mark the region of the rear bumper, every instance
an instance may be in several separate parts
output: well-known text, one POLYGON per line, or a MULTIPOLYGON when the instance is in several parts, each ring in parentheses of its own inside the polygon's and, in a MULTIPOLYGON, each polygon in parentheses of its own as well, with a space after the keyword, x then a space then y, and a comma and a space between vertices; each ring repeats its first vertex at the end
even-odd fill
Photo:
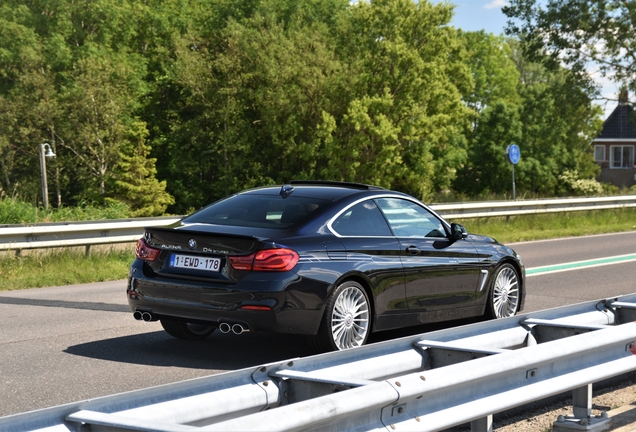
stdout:
POLYGON ((281 273, 255 274, 244 278, 239 282, 230 286, 196 281, 186 281, 167 278, 149 277, 144 274, 143 262, 136 260, 131 267, 127 287, 128 302, 132 312, 137 310, 151 313, 157 318, 181 319, 192 322, 241 324, 253 331, 258 331, 299 334, 317 334, 329 285, 319 281, 304 279, 294 273, 281 273), (265 306, 270 310, 245 310, 246 306, 265 306))

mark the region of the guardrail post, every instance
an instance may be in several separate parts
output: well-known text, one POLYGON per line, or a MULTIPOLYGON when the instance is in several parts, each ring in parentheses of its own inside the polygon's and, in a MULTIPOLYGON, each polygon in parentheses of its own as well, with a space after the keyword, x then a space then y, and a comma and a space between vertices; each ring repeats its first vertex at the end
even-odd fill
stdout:
POLYGON ((592 412, 592 383, 587 385, 573 390, 573 413, 575 418, 583 419, 591 416, 592 412))
POLYGON ((472 421, 470 425, 470 432, 493 432, 493 416, 489 414, 489 416, 472 421))
POLYGON ((553 425, 552 432, 570 432, 574 431, 599 432, 609 430, 611 424, 611 420, 605 412, 598 416, 592 416, 592 383, 573 390, 573 415, 565 416, 560 416, 553 425))
POLYGON ((90 245, 86 245, 85 248, 85 255, 87 258, 90 254, 90 250, 91 246, 90 245))

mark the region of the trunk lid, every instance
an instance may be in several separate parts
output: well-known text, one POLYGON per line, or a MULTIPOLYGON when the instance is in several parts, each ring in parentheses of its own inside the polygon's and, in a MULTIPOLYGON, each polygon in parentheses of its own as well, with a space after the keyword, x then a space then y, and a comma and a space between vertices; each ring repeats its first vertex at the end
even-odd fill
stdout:
POLYGON ((219 282, 233 283, 247 272, 233 271, 228 261, 228 255, 248 255, 259 249, 261 245, 261 239, 253 236, 242 235, 169 228, 146 228, 144 238, 149 246, 161 250, 156 260, 146 263, 156 277, 173 277, 184 278, 212 280, 219 282))

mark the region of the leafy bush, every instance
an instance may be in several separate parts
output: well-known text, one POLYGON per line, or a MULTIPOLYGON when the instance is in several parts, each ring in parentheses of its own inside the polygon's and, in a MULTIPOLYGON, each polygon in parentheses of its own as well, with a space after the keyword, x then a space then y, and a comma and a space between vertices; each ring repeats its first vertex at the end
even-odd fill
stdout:
POLYGON ((54 210, 50 214, 51 221, 90 220, 117 219, 131 217, 130 210, 127 205, 119 201, 111 199, 107 199, 105 205, 100 206, 90 203, 82 203, 76 207, 64 207, 54 210))
POLYGON ((601 195, 604 191, 603 185, 594 179, 583 179, 579 178, 578 171, 574 170, 573 171, 565 170, 559 177, 559 179, 570 191, 576 195, 585 196, 601 195))
POLYGON ((603 188, 603 194, 606 195, 618 195, 620 191, 618 187, 617 186, 610 183, 601 183, 601 184, 603 188))
POLYGON ((32 206, 31 204, 23 202, 10 198, 0 199, 0 224, 36 223, 39 220, 38 209, 32 206))
POLYGON ((83 203, 76 207, 63 207, 59 209, 49 209, 46 211, 30 204, 13 198, 4 198, 0 200, 0 224, 28 224, 46 222, 51 222, 116 219, 131 217, 129 206, 116 200, 108 200, 106 205, 100 206, 90 203, 83 203))

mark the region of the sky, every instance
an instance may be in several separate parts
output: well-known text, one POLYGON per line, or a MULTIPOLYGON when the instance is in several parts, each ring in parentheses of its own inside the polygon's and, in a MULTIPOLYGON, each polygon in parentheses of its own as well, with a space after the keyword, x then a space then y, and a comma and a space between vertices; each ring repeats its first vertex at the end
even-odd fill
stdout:
MULTIPOLYGON (((455 14, 451 22, 452 25, 467 31, 477 31, 481 30, 498 35, 504 34, 504 29, 508 18, 502 13, 501 8, 507 5, 507 0, 451 0, 451 3, 455 5, 455 14)), ((601 92, 603 96, 616 98, 617 91, 617 86, 605 78, 600 77, 591 70, 590 72, 595 79, 602 87, 601 92)), ((604 100, 599 100, 598 103, 604 110, 605 114, 606 119, 616 106, 616 102, 608 102, 604 100)))

